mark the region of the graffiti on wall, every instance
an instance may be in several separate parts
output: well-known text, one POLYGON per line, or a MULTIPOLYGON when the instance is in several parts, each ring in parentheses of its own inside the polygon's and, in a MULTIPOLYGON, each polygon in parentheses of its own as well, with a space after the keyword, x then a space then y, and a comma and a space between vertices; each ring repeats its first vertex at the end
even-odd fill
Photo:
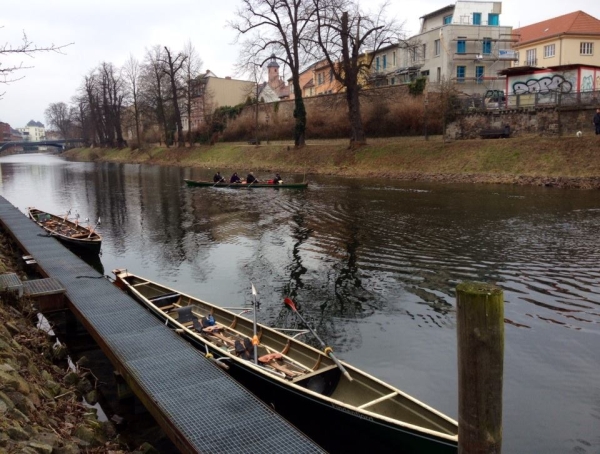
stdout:
POLYGON ((525 82, 515 82, 513 85, 513 92, 518 95, 521 94, 546 93, 554 92, 567 93, 571 92, 572 88, 572 83, 560 75, 552 75, 554 76, 543 77, 539 79, 530 79, 525 82))
POLYGON ((593 91, 593 77, 592 75, 588 75, 581 78, 581 91, 593 91))

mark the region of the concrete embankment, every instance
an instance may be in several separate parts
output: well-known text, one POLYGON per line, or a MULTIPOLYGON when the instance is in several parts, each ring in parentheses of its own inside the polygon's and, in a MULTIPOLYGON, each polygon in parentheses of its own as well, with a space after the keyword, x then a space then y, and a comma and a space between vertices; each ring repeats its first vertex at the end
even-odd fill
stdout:
POLYGON ((295 150, 291 142, 273 142, 256 146, 243 143, 219 143, 215 145, 180 148, 152 147, 143 150, 92 148, 68 150, 64 155, 75 160, 138 163, 219 169, 236 169, 242 173, 250 170, 268 173, 275 172, 317 174, 422 181, 434 181, 452 183, 498 183, 596 189, 600 188, 600 138, 587 134, 583 137, 542 137, 532 136, 503 139, 480 139, 445 142, 438 136, 426 140, 422 137, 379 139, 370 139, 368 145, 352 151, 345 140, 308 141, 307 146, 295 150))

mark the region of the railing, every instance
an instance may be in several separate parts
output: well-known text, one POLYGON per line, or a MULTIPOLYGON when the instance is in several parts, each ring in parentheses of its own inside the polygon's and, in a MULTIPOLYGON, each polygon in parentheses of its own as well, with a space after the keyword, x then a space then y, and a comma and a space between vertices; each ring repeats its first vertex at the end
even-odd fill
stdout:
POLYGON ((536 66, 537 64, 537 58, 531 58, 523 60, 523 64, 525 66, 536 66))
POLYGON ((472 96, 468 98, 456 100, 455 109, 468 111, 477 110, 500 110, 530 108, 553 107, 579 106, 586 107, 595 107, 600 105, 600 90, 594 91, 584 91, 564 93, 554 91, 507 95, 499 99, 484 99, 483 96, 472 96))

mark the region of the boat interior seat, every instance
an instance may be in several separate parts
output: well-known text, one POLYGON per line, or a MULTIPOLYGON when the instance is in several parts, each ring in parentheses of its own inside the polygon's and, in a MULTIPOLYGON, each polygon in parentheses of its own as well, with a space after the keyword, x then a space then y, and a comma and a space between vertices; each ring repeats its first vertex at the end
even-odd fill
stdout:
MULTIPOLYGON (((171 306, 178 301, 180 297, 180 293, 171 293, 148 298, 148 300, 160 308, 166 308, 167 306, 171 306)), ((191 313, 191 307, 189 307, 190 311, 191 313)))
POLYGON ((183 306, 185 307, 180 307, 176 308, 173 312, 178 316, 175 317, 178 322, 184 324, 182 323, 192 322, 195 318, 195 317, 192 312, 193 307, 191 306, 183 306))

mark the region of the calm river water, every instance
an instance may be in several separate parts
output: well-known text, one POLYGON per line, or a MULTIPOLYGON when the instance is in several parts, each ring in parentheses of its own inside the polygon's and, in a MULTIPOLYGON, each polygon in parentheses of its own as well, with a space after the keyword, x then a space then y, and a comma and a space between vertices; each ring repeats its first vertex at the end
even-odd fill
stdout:
MULTIPOLYGON (((506 326, 504 393, 504 453, 600 453, 600 194, 596 191, 485 185, 449 185, 309 176, 310 186, 305 190, 241 190, 184 187, 183 178, 209 179, 215 171, 154 166, 67 162, 58 157, 39 154, 0 158, 0 193, 24 212, 29 205, 58 214, 79 212, 81 219, 103 219, 99 231, 104 237, 101 260, 106 274, 118 266, 223 306, 242 305, 251 301, 251 282, 258 291, 261 304, 258 321, 275 326, 295 327, 297 322, 281 301, 290 294, 325 341, 344 359, 455 418, 457 411, 456 325, 454 287, 464 279, 495 283, 504 289, 506 326)), ((300 181, 304 176, 282 175, 285 181, 300 181)))

